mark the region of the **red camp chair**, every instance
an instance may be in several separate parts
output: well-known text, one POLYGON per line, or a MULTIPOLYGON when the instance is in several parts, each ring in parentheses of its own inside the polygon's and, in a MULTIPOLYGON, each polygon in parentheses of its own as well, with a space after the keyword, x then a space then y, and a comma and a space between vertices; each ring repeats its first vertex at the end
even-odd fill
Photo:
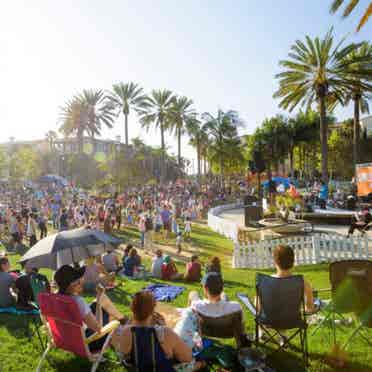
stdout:
POLYGON ((50 339, 37 368, 37 372, 41 372, 41 366, 51 348, 58 348, 70 352, 83 358, 89 359, 93 364, 90 372, 95 372, 103 357, 103 354, 108 347, 113 333, 120 324, 118 321, 112 321, 102 328, 101 332, 94 334, 87 338, 84 331, 83 322, 78 306, 74 300, 69 296, 57 294, 45 293, 40 293, 38 298, 42 320, 48 331, 50 339), (106 335, 108 335, 102 349, 96 353, 91 353, 88 347, 88 344, 101 338, 106 335))

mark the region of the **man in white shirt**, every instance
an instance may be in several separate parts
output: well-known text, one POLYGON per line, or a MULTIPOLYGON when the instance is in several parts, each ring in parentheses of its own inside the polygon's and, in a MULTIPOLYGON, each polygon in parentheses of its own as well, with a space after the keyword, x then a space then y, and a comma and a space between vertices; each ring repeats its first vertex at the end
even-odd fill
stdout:
MULTIPOLYGON (((193 346, 194 340, 199 331, 198 322, 196 315, 196 313, 211 318, 218 318, 242 311, 241 305, 237 302, 227 300, 226 296, 223 292, 223 280, 220 274, 215 272, 208 272, 203 278, 201 282, 203 286, 205 299, 200 299, 198 293, 195 291, 190 292, 189 299, 190 308, 183 310, 181 319, 177 323, 174 329, 175 331, 188 345, 193 346)), ((241 346, 249 346, 250 342, 244 333, 244 320, 241 326, 241 333, 240 340, 241 346)))
POLYGON ((223 292, 223 279, 219 273, 211 272, 205 275, 202 280, 201 283, 203 287, 205 299, 200 299, 197 292, 190 292, 189 300, 191 304, 191 308, 198 313, 210 317, 219 317, 234 313, 242 310, 241 305, 237 302, 227 300, 226 296, 223 292))

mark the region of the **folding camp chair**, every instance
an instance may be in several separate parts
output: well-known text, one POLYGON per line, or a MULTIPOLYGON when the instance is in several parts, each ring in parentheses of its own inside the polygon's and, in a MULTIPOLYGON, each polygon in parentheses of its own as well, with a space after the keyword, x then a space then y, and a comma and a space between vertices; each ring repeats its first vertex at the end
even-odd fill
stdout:
POLYGON ((255 336, 256 346, 258 346, 260 340, 259 329, 266 337, 260 341, 263 346, 270 342, 274 343, 277 346, 276 351, 284 350, 287 346, 291 346, 293 340, 298 336, 300 339, 300 345, 304 363, 306 367, 308 363, 307 324, 305 316, 304 293, 304 281, 302 275, 295 275, 285 278, 277 278, 259 273, 256 275, 256 304, 253 304, 246 295, 238 294, 238 298, 244 303, 255 318, 255 336))
POLYGON ((243 316, 241 310, 230 314, 219 317, 209 317, 204 315, 200 313, 196 313, 199 325, 199 329, 201 337, 221 338, 225 339, 234 338, 236 342, 237 347, 240 348, 243 334, 244 334, 244 330, 242 320, 243 316))
MULTIPOLYGON (((46 277, 42 275, 35 273, 30 275, 30 283, 32 291, 33 296, 33 300, 32 305, 36 308, 34 309, 40 310, 39 308, 38 297, 40 293, 50 292, 50 288, 49 283, 46 277)), ((45 347, 40 331, 40 327, 42 323, 39 316, 38 318, 33 318, 34 320, 34 326, 41 346, 44 351, 45 347)))
POLYGON ((363 330, 367 327, 372 327, 372 316, 371 312, 372 302, 372 262, 367 260, 347 260, 330 263, 330 270, 331 296, 331 301, 323 311, 325 317, 319 325, 314 329, 313 334, 321 327, 327 323, 331 324, 333 336, 333 342, 336 343, 336 332, 335 319, 344 319, 344 314, 353 313, 357 319, 358 325, 349 337, 343 347, 346 348, 352 340, 358 334, 363 335, 363 330))
POLYGON ((38 298, 39 294, 45 292, 50 292, 50 286, 48 281, 46 277, 42 275, 35 273, 30 275, 30 283, 32 290, 35 305, 39 307, 38 298))
POLYGON ((41 372, 41 367, 43 362, 51 348, 58 348, 72 353, 88 360, 93 363, 91 368, 91 372, 95 372, 103 358, 103 354, 109 346, 113 333, 120 323, 114 320, 102 328, 101 332, 95 333, 89 337, 85 336, 84 326, 82 318, 77 304, 72 297, 58 294, 44 293, 40 293, 38 298, 40 306, 41 316, 44 323, 49 333, 50 339, 37 368, 37 372, 41 372), (102 349, 96 352, 91 352, 88 347, 89 343, 107 336, 102 349))

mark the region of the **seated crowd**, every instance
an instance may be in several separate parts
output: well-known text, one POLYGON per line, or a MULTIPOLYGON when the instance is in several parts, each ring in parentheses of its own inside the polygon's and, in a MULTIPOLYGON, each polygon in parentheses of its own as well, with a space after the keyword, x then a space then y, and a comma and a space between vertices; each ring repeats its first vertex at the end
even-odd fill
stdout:
MULTIPOLYGON (((128 245, 121 260, 115 251, 111 251, 100 257, 88 259, 83 267, 62 266, 56 271, 54 278, 59 293, 73 298, 79 309, 86 328, 86 337, 98 332, 113 319, 119 320, 121 324, 110 342, 122 355, 124 364, 144 368, 154 362, 163 371, 174 371, 178 368, 188 371, 194 371, 205 367, 204 362, 194 360, 192 352, 196 345, 197 336, 200 331, 198 325, 198 317, 221 318, 230 314, 241 313, 240 339, 238 344, 245 345, 248 341, 244 333, 244 320, 240 303, 229 300, 224 292, 224 281, 222 277, 221 264, 218 257, 213 257, 205 268, 205 274, 202 278, 203 266, 195 254, 186 265, 185 274, 179 273, 175 264, 170 256, 164 256, 161 250, 156 251, 151 268, 151 277, 172 281, 182 279, 188 282, 201 282, 203 297, 196 291, 189 292, 187 310, 182 312, 173 330, 166 326, 167 318, 156 313, 156 302, 152 293, 147 291, 138 292, 133 296, 131 306, 132 317, 128 319, 121 313, 106 294, 105 289, 113 287, 116 273, 128 277, 140 277, 138 273, 143 273, 141 258, 134 246, 128 245), (156 353, 149 362, 137 356, 146 345, 142 340, 148 339, 149 335, 154 339, 156 353), (96 297, 93 303, 87 304, 82 294, 87 291, 95 291, 96 297)), ((35 269, 26 264, 22 273, 11 271, 8 257, 0 257, 0 307, 18 306, 22 307, 35 300, 32 296, 31 280, 35 276, 41 276, 35 269)), ((291 277, 294 264, 294 254, 292 248, 285 246, 277 246, 273 252, 276 271, 272 276, 279 278, 291 277)), ((311 285, 305 281, 304 292, 306 311, 311 312, 315 311, 311 285)), ((100 350, 105 342, 105 337, 88 345, 91 351, 100 350)), ((48 282, 46 290, 51 291, 48 282)))

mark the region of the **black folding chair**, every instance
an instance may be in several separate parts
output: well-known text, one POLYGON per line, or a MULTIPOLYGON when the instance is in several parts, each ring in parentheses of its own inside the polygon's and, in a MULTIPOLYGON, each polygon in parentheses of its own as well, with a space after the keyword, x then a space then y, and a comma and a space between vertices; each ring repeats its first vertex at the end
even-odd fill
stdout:
POLYGON ((256 275, 256 304, 252 303, 247 296, 238 294, 238 296, 255 318, 255 335, 256 347, 260 342, 263 346, 271 342, 277 346, 276 351, 282 351, 289 346, 293 346, 293 341, 298 336, 300 340, 300 348, 305 366, 308 365, 307 323, 305 316, 304 293, 304 278, 300 275, 295 275, 285 278, 277 278, 259 273, 256 275), (266 337, 260 341, 259 329, 266 337))
POLYGON ((324 318, 311 334, 313 335, 319 329, 326 324, 330 324, 333 335, 333 343, 337 344, 336 331, 336 320, 340 320, 342 324, 345 319, 344 314, 354 314, 358 324, 343 346, 345 348, 349 345, 352 340, 358 333, 362 335, 366 327, 372 328, 372 261, 364 260, 347 260, 330 263, 331 302, 321 311, 324 313, 324 318))
POLYGON ((230 314, 219 317, 209 317, 204 315, 200 313, 196 313, 199 325, 199 330, 202 336, 216 338, 220 338, 227 339, 234 338, 238 349, 240 348, 243 335, 244 335, 243 318, 242 311, 238 311, 230 314))

